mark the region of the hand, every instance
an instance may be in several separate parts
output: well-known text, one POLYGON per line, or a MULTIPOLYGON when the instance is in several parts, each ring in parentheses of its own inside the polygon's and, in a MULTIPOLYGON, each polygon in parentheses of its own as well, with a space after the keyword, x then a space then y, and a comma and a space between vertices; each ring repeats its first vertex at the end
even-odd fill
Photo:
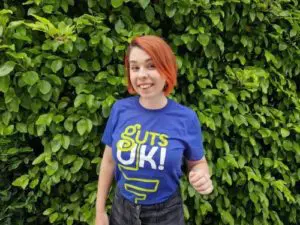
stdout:
POLYGON ((97 213, 96 220, 96 221, 95 225, 109 225, 109 221, 108 216, 106 212, 101 212, 103 213, 97 213))
POLYGON ((197 169, 192 169, 189 174, 189 181, 190 183, 198 193, 205 195, 209 194, 213 191, 213 187, 212 182, 208 173, 206 173, 202 170, 195 168, 197 169))

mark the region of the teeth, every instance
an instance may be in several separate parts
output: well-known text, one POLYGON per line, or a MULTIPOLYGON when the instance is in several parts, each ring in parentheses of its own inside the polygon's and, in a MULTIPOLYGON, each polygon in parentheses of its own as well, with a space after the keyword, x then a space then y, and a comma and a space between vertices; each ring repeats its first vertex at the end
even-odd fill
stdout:
POLYGON ((152 86, 149 84, 143 84, 145 85, 140 85, 141 88, 146 89, 152 86))

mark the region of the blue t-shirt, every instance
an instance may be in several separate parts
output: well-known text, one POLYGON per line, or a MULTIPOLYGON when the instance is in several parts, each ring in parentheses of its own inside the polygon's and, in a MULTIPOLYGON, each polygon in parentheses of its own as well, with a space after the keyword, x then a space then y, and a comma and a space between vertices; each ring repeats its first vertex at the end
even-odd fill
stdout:
POLYGON ((168 199, 178 188, 179 184, 179 180, 182 174, 181 168, 183 156, 189 160, 200 160, 204 155, 201 130, 199 121, 194 111, 169 99, 166 106, 160 109, 153 110, 144 108, 139 102, 139 96, 134 96, 117 101, 113 106, 101 141, 112 148, 113 157, 116 163, 115 174, 116 181, 122 195, 127 199, 135 203, 148 205, 162 202, 168 199))

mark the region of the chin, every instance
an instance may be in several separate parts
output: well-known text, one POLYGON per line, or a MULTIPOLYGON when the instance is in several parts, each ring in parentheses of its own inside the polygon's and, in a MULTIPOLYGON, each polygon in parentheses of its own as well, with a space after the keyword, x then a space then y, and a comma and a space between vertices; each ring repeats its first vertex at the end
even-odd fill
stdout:
POLYGON ((157 95, 155 95, 151 93, 147 94, 143 93, 137 93, 141 96, 140 97, 147 99, 155 97, 157 95))

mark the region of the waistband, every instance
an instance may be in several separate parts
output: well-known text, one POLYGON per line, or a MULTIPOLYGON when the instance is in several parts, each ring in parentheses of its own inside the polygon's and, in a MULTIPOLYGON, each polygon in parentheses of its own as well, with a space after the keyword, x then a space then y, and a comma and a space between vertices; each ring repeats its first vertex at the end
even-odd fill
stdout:
POLYGON ((120 203, 122 203, 131 208, 139 208, 147 210, 151 209, 155 210, 159 210, 178 204, 182 204, 182 200, 181 196, 180 189, 177 189, 166 201, 159 203, 149 205, 139 204, 134 203, 125 198, 120 192, 119 188, 116 188, 115 195, 116 200, 120 203))

